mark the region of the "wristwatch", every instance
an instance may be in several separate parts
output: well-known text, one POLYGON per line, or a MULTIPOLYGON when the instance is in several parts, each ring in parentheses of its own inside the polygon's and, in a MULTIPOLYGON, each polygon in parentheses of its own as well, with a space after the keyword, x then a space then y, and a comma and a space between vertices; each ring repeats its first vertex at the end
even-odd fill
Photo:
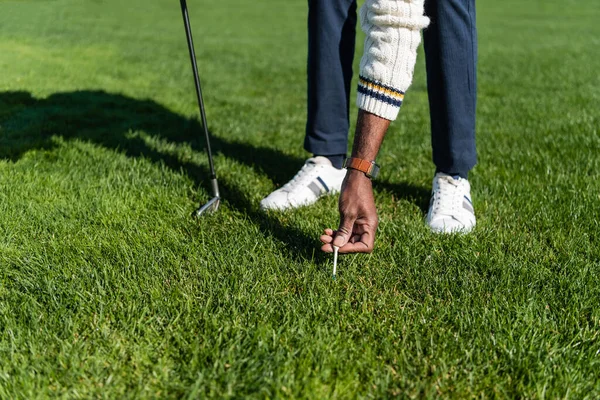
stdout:
POLYGON ((375 179, 379 173, 380 167, 373 161, 368 161, 363 159, 350 157, 344 161, 344 167, 348 169, 354 169, 363 172, 367 177, 371 179, 375 179))

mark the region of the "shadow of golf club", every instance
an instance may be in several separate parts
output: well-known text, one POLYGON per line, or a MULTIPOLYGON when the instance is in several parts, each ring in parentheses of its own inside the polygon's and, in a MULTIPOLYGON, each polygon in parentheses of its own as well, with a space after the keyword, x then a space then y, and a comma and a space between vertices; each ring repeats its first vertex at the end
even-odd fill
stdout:
MULTIPOLYGON (((183 161, 174 155, 163 153, 150 146, 140 137, 133 137, 126 133, 140 130, 170 143, 180 144, 187 143, 196 151, 204 151, 205 145, 198 120, 183 117, 150 100, 141 100, 102 91, 79 91, 54 94, 44 99, 36 99, 28 92, 0 92, 0 158, 16 161, 27 151, 35 149, 51 149, 54 145, 51 137, 57 135, 66 139, 78 138, 124 153, 130 157, 144 157, 153 161, 163 163, 174 171, 183 171, 197 186, 206 186, 210 180, 208 168, 191 162, 183 161)), ((312 259, 317 254, 320 258, 322 253, 313 251, 318 245, 318 231, 313 238, 295 227, 281 225, 276 216, 261 211, 238 186, 234 181, 220 174, 216 167, 222 194, 226 203, 245 214, 258 225, 264 234, 275 238, 286 246, 291 257, 300 260, 312 259)), ((239 142, 226 140, 218 135, 211 135, 211 145, 215 154, 220 153, 251 168, 257 173, 269 176, 276 185, 281 185, 291 178, 303 163, 303 159, 284 154, 275 149, 239 142)), ((407 184, 374 181, 376 190, 386 190, 401 198, 416 202, 422 209, 426 209, 429 194, 426 189, 407 184)))

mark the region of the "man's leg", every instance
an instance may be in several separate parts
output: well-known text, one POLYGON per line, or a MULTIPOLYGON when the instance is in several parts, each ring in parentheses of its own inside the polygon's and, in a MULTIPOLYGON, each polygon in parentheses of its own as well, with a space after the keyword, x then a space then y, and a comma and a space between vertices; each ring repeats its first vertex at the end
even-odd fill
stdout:
POLYGON ((475 0, 427 0, 425 4, 425 12, 431 21, 429 27, 424 32, 424 47, 426 56, 427 78, 430 109, 433 160, 438 172, 460 176, 466 179, 469 171, 473 168, 477 161, 475 142, 476 76, 477 46, 477 37, 475 21, 475 0))
POLYGON ((325 195, 339 192, 346 173, 342 166, 346 154, 349 125, 349 99, 354 51, 357 16, 356 11, 356 0, 309 0, 308 31, 309 42, 308 51, 308 100, 306 133, 304 147, 314 155, 288 183, 275 191, 261 201, 261 208, 283 210, 312 204, 325 195))
POLYGON ((474 227, 476 221, 470 193, 470 185, 467 179, 469 172, 477 162, 475 139, 476 86, 477 38, 475 19, 475 0, 426 0, 425 5, 426 15, 430 17, 430 24, 423 34, 426 59, 428 90, 430 109, 433 160, 436 167, 431 200, 426 222, 433 231, 443 233, 462 231, 467 233, 474 227))
POLYGON ((309 0, 308 33, 308 99, 306 132, 304 148, 315 155, 327 156, 336 168, 341 168, 347 149, 349 122, 349 100, 352 75, 352 66, 355 48, 356 24, 357 20, 356 7, 356 0, 309 0))

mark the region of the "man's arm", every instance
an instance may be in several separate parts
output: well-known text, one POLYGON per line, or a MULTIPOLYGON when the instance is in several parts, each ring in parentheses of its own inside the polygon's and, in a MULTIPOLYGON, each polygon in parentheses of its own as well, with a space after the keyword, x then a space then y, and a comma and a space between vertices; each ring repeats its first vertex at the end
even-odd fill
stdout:
MULTIPOLYGON (((333 252, 332 244, 340 248, 341 253, 371 252, 373 248, 378 221, 374 200, 371 180, 363 172, 349 169, 343 183, 339 201, 340 223, 337 233, 330 229, 326 229, 321 239, 324 244, 321 249, 326 252, 333 252)), ((352 157, 368 160, 375 160, 384 137, 391 121, 360 109, 358 118, 352 153, 352 157)))
MULTIPOLYGON (((378 220, 373 195, 371 179, 362 172, 349 168, 343 183, 339 201, 340 224, 336 234, 331 229, 327 229, 321 239, 324 244, 322 250, 328 252, 333 251, 332 244, 340 247, 340 252, 345 253, 352 252, 371 252, 373 249, 378 220)), ((368 160, 375 160, 388 127, 390 121, 360 109, 358 118, 352 153, 352 157, 368 160)))
MULTIPOLYGON (((416 60, 416 50, 420 42, 420 30, 428 25, 428 20, 423 14, 423 0, 367 0, 361 11, 361 25, 367 36, 365 40, 365 50, 361 61, 357 103, 360 108, 353 147, 352 156, 369 161, 375 160, 390 122, 397 117, 406 90, 410 85, 416 60)), ((340 223, 338 230, 326 229, 321 238, 323 252, 333 252, 333 246, 340 247, 340 253, 369 252, 373 250, 378 220, 374 201, 371 180, 362 172, 350 168, 343 183, 339 201, 340 223)))

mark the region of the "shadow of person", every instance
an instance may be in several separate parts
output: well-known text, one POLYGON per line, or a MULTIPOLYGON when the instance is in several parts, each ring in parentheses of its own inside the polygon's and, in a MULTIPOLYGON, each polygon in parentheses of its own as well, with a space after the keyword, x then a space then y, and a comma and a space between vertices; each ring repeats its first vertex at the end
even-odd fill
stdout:
MULTIPOLYGON (((50 149, 57 143, 51 138, 56 135, 66 139, 76 138, 124 153, 130 157, 143 157, 158 163, 163 163, 174 171, 182 171, 197 185, 204 186, 210 181, 208 168, 156 149, 139 137, 127 133, 140 130, 173 144, 188 143, 194 150, 202 151, 205 145, 201 127, 197 120, 185 118, 150 100, 138 100, 118 94, 112 94, 101 91, 79 91, 54 94, 44 99, 36 99, 28 92, 0 92, 0 159, 19 160, 25 152, 36 149, 50 149)), ((305 259, 312 258, 318 245, 317 234, 313 237, 292 226, 283 226, 275 215, 263 212, 250 201, 249 194, 240 189, 233 180, 219 176, 219 183, 223 197, 228 205, 242 212, 258 225, 265 235, 273 237, 286 245, 290 258, 305 259)), ((291 177, 302 164, 304 160, 283 154, 275 149, 226 140, 212 134, 211 143, 214 153, 220 153, 252 168, 258 173, 274 177, 275 184, 281 184, 291 177)))
POLYGON ((430 196, 430 189, 421 186, 417 186, 406 182, 401 182, 379 181, 375 180, 373 184, 374 189, 378 191, 384 191, 389 193, 397 199, 404 199, 418 206, 423 213, 427 212, 429 206, 430 196))
MULTIPOLYGON (((16 161, 27 151, 35 149, 51 149, 55 144, 51 137, 75 138, 95 143, 107 148, 123 152, 130 157, 143 157, 165 165, 177 172, 182 171, 197 185, 207 185, 210 176, 207 168, 150 146, 141 137, 127 134, 133 131, 141 131, 173 144, 189 144, 193 150, 203 151, 205 146, 201 126, 197 120, 183 117, 150 100, 142 100, 102 91, 80 91, 56 93, 44 99, 36 99, 30 93, 22 91, 0 92, 0 158, 16 161)), ((319 231, 312 237, 292 226, 283 226, 275 215, 263 212, 250 200, 249 193, 245 193, 233 180, 218 176, 222 194, 227 204, 245 214, 258 225, 265 235, 272 236, 287 246, 291 257, 304 260, 312 258, 315 254, 314 250, 319 244, 317 238, 319 231)), ((253 169, 256 173, 268 175, 276 185, 281 185, 291 178, 303 163, 303 159, 284 154, 276 149, 225 139, 219 134, 211 134, 211 146, 215 154, 220 153, 253 169)), ((379 190, 388 190, 398 197, 404 197, 426 206, 428 195, 426 190, 403 183, 376 182, 375 187, 379 190)))

